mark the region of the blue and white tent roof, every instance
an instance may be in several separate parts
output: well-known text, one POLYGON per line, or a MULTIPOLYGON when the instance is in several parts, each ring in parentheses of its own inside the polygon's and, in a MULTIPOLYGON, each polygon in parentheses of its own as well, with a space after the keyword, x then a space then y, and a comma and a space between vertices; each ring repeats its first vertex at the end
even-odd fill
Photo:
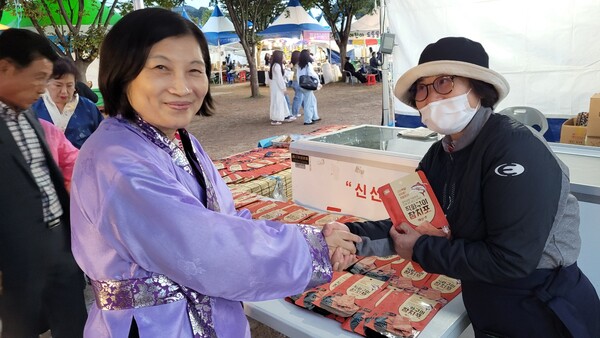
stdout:
POLYGON ((313 18, 308 14, 304 8, 300 5, 299 0, 290 0, 287 7, 277 19, 263 31, 258 33, 257 34, 263 38, 300 38, 303 31, 329 31, 331 30, 322 26, 313 18))
POLYGON ((330 27, 325 18, 324 15, 321 15, 319 21, 318 21, 320 25, 329 30, 330 30, 331 27, 330 27))
POLYGON ((222 45, 239 41, 239 38, 235 32, 235 29, 231 21, 226 17, 225 17, 217 5, 215 7, 211 16, 207 21, 202 29, 203 32, 207 39, 209 44, 214 45, 222 45))

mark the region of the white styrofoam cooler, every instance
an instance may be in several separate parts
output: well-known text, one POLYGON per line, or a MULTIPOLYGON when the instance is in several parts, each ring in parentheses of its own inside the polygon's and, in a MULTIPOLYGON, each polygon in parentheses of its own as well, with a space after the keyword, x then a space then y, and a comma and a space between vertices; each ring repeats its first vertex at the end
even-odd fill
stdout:
POLYGON ((315 209, 336 213, 347 214, 374 220, 388 218, 385 208, 380 200, 376 190, 381 186, 414 171, 423 156, 437 138, 431 138, 423 140, 404 138, 397 135, 404 128, 366 125, 361 125, 336 132, 291 142, 290 149, 292 156, 292 193, 294 202, 315 209))

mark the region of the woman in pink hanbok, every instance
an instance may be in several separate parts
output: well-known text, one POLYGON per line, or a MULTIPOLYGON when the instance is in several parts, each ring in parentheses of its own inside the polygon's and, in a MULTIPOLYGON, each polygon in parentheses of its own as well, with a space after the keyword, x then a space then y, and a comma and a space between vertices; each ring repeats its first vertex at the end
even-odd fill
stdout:
POLYGON ((82 147, 74 171, 71 190, 72 249, 77 262, 91 280, 95 301, 90 310, 84 333, 86 337, 250 337, 249 326, 244 314, 242 302, 275 299, 299 293, 330 280, 332 271, 330 255, 346 249, 353 253, 353 242, 361 240, 348 232, 339 232, 326 238, 315 227, 262 220, 252 220, 247 210, 236 211, 231 193, 196 138, 185 130, 195 115, 210 115, 213 104, 209 89, 210 55, 205 37, 196 25, 173 12, 155 7, 131 12, 114 25, 103 42, 100 55, 99 83, 108 116, 82 147))

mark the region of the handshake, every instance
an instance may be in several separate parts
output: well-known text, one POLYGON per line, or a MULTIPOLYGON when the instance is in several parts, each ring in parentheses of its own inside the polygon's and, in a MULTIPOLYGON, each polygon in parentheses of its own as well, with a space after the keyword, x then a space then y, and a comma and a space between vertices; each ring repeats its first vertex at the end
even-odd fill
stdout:
MULTIPOLYGON (((330 261, 334 271, 342 271, 357 261, 356 256, 357 251, 356 244, 362 242, 361 237, 351 233, 346 225, 338 222, 332 222, 327 224, 323 227, 322 232, 329 249, 330 261)), ((414 246, 416 242, 423 234, 419 232, 407 223, 402 223, 398 226, 391 226, 389 230, 390 247, 386 249, 380 248, 376 255, 385 255, 396 254, 401 257, 408 260, 412 260, 414 246)), ((430 231, 424 234, 443 237, 450 239, 449 233, 445 233, 435 227, 428 222, 424 222, 419 226, 425 229, 433 229, 437 232, 430 231)), ((363 247, 362 250, 368 250, 363 247)))
POLYGON ((357 261, 356 256, 356 247, 355 243, 360 243, 362 240, 360 236, 351 233, 345 224, 337 222, 332 222, 324 225, 322 232, 329 249, 329 256, 334 271, 342 271, 357 261))

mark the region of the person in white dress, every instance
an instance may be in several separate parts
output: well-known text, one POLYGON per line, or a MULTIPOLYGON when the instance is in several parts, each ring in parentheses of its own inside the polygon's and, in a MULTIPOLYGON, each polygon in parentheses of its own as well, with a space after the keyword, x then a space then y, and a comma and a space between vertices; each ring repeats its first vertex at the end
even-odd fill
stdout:
POLYGON ((270 86, 270 96, 271 100, 270 105, 270 115, 271 125, 280 125, 284 122, 290 122, 295 120, 295 117, 291 116, 286 98, 286 82, 284 78, 283 59, 283 51, 275 50, 270 59, 271 64, 269 72, 270 86))

